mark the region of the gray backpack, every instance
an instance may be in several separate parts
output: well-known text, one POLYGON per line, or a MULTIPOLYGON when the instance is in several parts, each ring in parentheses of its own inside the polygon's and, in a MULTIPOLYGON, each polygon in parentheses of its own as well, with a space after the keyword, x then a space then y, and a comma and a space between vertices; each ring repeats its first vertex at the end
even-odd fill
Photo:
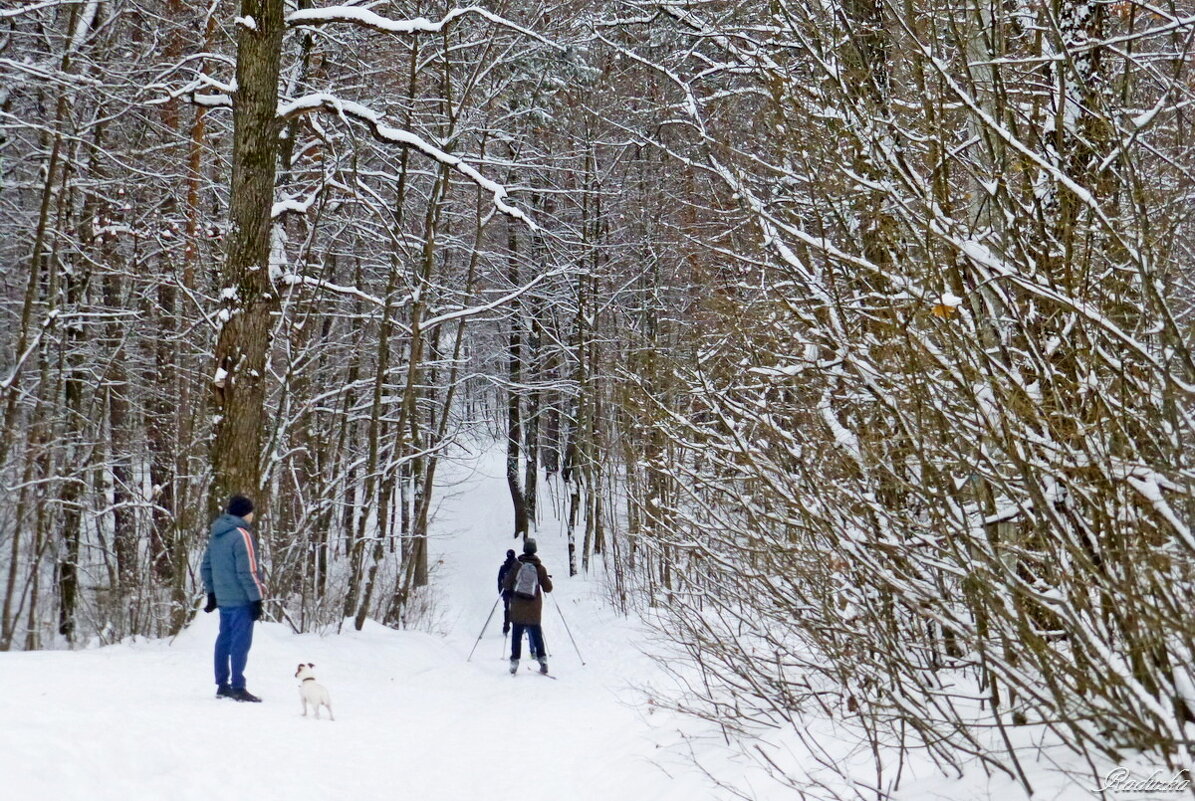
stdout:
POLYGON ((532 562, 525 562, 520 565, 514 582, 513 591, 514 596, 522 599, 529 600, 535 599, 539 585, 537 565, 532 562))

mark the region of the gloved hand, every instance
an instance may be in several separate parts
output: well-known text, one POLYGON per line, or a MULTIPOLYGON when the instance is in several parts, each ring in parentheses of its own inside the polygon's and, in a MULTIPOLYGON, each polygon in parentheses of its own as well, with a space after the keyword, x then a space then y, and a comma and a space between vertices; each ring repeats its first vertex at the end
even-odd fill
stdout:
POLYGON ((216 595, 213 593, 207 593, 207 603, 203 610, 206 613, 211 613, 217 609, 217 604, 216 595))
POLYGON ((263 604, 261 600, 251 602, 251 616, 253 621, 260 621, 263 616, 263 604))

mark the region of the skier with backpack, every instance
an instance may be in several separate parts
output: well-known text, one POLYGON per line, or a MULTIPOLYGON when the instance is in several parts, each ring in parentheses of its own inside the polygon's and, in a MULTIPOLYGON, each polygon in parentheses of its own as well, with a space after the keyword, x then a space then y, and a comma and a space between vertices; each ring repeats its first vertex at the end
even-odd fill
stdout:
POLYGON ((553 588, 550 576, 537 555, 537 545, 535 539, 527 538, 523 546, 523 554, 519 556, 516 565, 507 571, 503 585, 503 590, 510 593, 510 619, 513 629, 510 674, 516 674, 519 666, 523 632, 527 632, 531 657, 538 660, 540 673, 547 674, 548 668, 546 651, 541 624, 544 592, 551 592, 553 588))
POLYGON ((498 591, 502 598, 504 606, 503 631, 504 636, 509 633, 511 628, 510 615, 510 608, 512 592, 504 588, 505 580, 508 574, 517 563, 514 549, 506 550, 506 559, 499 569, 497 577, 497 583, 498 591))

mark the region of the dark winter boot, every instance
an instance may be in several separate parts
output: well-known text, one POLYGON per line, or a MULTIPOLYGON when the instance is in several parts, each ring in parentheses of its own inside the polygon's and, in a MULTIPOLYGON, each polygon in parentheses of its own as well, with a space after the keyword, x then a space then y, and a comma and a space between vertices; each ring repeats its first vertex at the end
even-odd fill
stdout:
POLYGON ((251 702, 256 703, 261 702, 262 699, 248 692, 247 689, 242 688, 238 690, 231 690, 231 697, 238 702, 251 702))
POLYGON ((541 656, 538 660, 539 664, 539 672, 543 674, 548 674, 548 665, 546 657, 541 656))
POLYGON ((218 686, 216 697, 217 699, 234 697, 234 693, 230 686, 231 685, 224 684, 218 686))
POLYGON ((511 658, 510 663, 510 672, 512 675, 517 673, 519 665, 519 660, 511 658))

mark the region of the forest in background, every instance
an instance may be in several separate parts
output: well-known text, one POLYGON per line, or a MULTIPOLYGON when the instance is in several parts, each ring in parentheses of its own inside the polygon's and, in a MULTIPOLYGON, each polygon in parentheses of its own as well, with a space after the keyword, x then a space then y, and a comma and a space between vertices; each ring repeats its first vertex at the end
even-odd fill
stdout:
POLYGON ((383 2, 320 6, 306 0, 34 0, 0 13, 0 651, 175 633, 200 598, 193 573, 212 511, 234 490, 257 497, 275 617, 305 631, 350 619, 414 626, 425 603, 436 468, 458 448, 504 447, 517 537, 533 530, 546 479, 566 501, 570 572, 606 570, 616 602, 659 621, 706 677, 678 702, 731 728, 788 727, 812 709, 840 718, 869 747, 925 750, 949 773, 976 759, 1029 785, 1007 729, 1044 726, 1076 750, 1106 759, 1141 750, 1190 768, 1195 715, 1195 581, 1191 223, 1194 4, 1090 0, 911 0, 429 3, 383 2))

